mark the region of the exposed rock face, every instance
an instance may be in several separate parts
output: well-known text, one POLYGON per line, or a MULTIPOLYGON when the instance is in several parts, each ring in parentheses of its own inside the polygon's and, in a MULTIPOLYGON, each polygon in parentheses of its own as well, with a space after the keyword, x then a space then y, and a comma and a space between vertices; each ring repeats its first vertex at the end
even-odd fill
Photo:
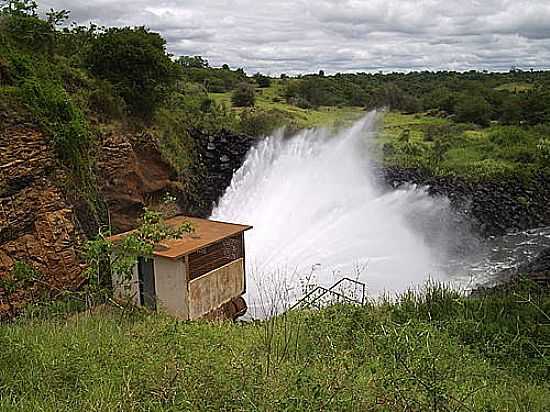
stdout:
POLYGON ((451 177, 431 176, 424 172, 415 169, 383 168, 381 174, 384 181, 393 187, 406 183, 412 183, 428 187, 428 191, 431 195, 448 197, 455 209, 473 219, 474 227, 478 227, 481 234, 486 235, 499 235, 511 230, 524 230, 535 227, 550 225, 550 177, 542 174, 529 181, 525 181, 518 177, 495 181, 469 182, 457 177, 451 177))
POLYGON ((182 199, 181 205, 188 213, 200 217, 209 217, 216 202, 220 199, 231 182, 234 172, 241 167, 249 150, 256 141, 253 137, 225 132, 215 136, 209 136, 196 132, 193 136, 197 144, 198 162, 195 173, 196 177, 193 183, 193 190, 182 199), (197 196, 192 193, 201 194, 197 196))
POLYGON ((160 200, 164 194, 169 193, 176 195, 182 195, 182 184, 178 182, 174 173, 171 168, 162 158, 156 142, 152 136, 144 135, 136 137, 130 134, 111 133, 103 136, 98 159, 98 170, 100 186, 100 190, 108 206, 112 228, 116 232, 126 231, 135 228, 137 221, 142 214, 147 203, 160 200))
MULTIPOLYGON (((31 125, 22 124, 3 127, 0 133, 0 229, 0 274, 8 273, 16 260, 23 260, 31 264, 55 283, 66 286, 69 281, 77 280, 82 268, 79 252, 87 234, 95 232, 94 225, 90 224, 85 207, 75 200, 68 198, 62 187, 65 177, 58 167, 56 156, 46 136, 31 125)), ((214 137, 196 135, 199 159, 194 192, 186 191, 171 168, 162 158, 155 139, 151 136, 144 134, 137 136, 131 133, 111 132, 101 138, 97 161, 99 188, 108 208, 111 225, 114 231, 125 231, 134 228, 146 205, 158 202, 167 192, 177 196, 182 207, 172 212, 206 216, 210 214, 213 204, 217 201, 231 181, 233 171, 239 167, 253 142, 250 137, 225 134, 214 137)))
POLYGON ((30 263, 47 277, 50 283, 67 285, 77 279, 81 269, 78 253, 83 237, 72 207, 66 200, 56 182, 62 181, 62 173, 56 170, 55 155, 43 134, 31 127, 19 126, 9 126, 0 133, 0 208, 0 275, 7 273, 11 268, 16 260, 23 260, 30 263))

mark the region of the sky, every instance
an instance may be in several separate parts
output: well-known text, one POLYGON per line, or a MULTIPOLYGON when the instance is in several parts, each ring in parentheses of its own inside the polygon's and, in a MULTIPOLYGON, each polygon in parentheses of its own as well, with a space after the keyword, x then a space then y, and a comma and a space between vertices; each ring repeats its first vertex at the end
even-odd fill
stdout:
POLYGON ((328 74, 339 72, 435 70, 476 70, 506 71, 513 67, 525 69, 550 68, 550 0, 62 0, 41 0, 41 8, 71 9, 71 20, 83 24, 90 22, 110 26, 144 26, 161 33, 166 40, 168 51, 175 55, 200 55, 208 59, 212 67, 227 63, 233 68, 242 67, 249 73, 260 72, 273 75, 317 72, 322 69, 328 74))

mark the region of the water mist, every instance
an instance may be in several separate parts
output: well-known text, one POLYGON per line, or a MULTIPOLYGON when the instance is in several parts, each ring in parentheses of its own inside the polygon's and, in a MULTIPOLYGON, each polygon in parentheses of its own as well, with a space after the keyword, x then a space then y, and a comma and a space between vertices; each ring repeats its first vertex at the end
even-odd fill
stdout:
POLYGON ((249 153, 242 167, 236 171, 231 184, 213 212, 211 219, 250 224, 255 228, 246 234, 248 282, 247 299, 252 308, 257 307, 262 294, 280 293, 283 287, 288 293, 288 299, 294 299, 300 295, 300 282, 313 273, 315 283, 328 286, 343 276, 353 276, 366 283, 369 294, 392 293, 423 284, 428 279, 446 279, 439 266, 442 250, 429 244, 430 234, 422 230, 423 222, 432 222, 447 212, 448 204, 447 200, 430 198, 425 191, 412 187, 390 191, 381 189, 374 180, 369 159, 369 146, 376 133, 381 114, 372 112, 347 129, 334 133, 322 128, 303 131, 289 139, 276 135, 261 140, 249 153))

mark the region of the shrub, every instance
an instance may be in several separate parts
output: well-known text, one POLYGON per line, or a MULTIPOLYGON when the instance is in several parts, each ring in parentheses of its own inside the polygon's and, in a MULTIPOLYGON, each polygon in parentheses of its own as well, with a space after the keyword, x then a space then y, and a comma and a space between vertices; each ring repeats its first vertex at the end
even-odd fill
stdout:
POLYGON ((241 107, 249 107, 254 106, 255 102, 255 92, 254 88, 251 84, 243 82, 243 83, 239 84, 233 93, 231 97, 232 102, 234 106, 241 107))
POLYGON ((275 130, 289 124, 290 119, 284 115, 284 113, 277 110, 263 111, 265 110, 245 110, 241 115, 239 129, 241 132, 251 136, 263 136, 268 135, 275 130))
POLYGON ((90 109, 92 110, 106 119, 112 119, 121 118, 124 114, 126 110, 126 103, 121 97, 117 95, 111 83, 104 81, 98 81, 95 89, 90 94, 88 98, 90 109))

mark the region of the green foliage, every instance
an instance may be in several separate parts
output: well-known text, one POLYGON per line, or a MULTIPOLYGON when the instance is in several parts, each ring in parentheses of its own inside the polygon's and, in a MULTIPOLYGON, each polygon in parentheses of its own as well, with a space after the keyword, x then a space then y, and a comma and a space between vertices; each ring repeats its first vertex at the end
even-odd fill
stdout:
POLYGON ((177 59, 176 62, 182 69, 183 75, 187 81, 201 85, 209 92, 214 93, 223 93, 235 89, 237 85, 247 80, 245 73, 242 69, 232 70, 226 65, 222 68, 214 68, 210 67, 208 61, 199 56, 192 57, 188 56, 184 56, 177 59))
POLYGON ((271 83, 271 79, 267 76, 263 75, 260 73, 256 73, 253 77, 257 84, 260 88, 266 88, 270 87, 271 83))
POLYGON ((475 181, 508 178, 513 176, 530 179, 549 166, 537 145, 548 136, 548 130, 543 124, 536 127, 498 126, 482 129, 474 125, 462 124, 427 116, 411 116, 391 113, 385 115, 386 120, 385 129, 377 143, 386 164, 407 167, 418 167, 434 175, 454 175, 475 181), (406 139, 401 138, 405 132, 410 136, 406 139), (413 144, 405 144, 403 140, 408 141, 413 144))
POLYGON ((15 316, 15 307, 13 301, 13 295, 22 290, 31 286, 36 282, 41 279, 42 275, 35 269, 26 263, 21 261, 16 261, 9 274, 0 275, 0 292, 9 307, 10 314, 15 316))
POLYGON ((491 108, 486 99, 479 95, 463 94, 458 99, 455 108, 457 120, 460 122, 469 122, 478 124, 482 126, 488 126, 491 116, 491 108))
POLYGON ((0 15, 0 31, 10 38, 10 41, 17 43, 18 46, 27 50, 37 52, 52 53, 55 43, 55 31, 51 24, 41 19, 34 14, 26 14, 22 12, 17 12, 9 14, 0 15))
POLYGON ((184 68, 191 68, 206 69, 210 67, 208 61, 200 56, 182 56, 177 59, 176 63, 183 67, 184 68))
POLYGON ((108 308, 91 315, 81 314, 68 318, 24 319, 0 329, 0 379, 2 390, 0 409, 30 411, 38 409, 55 410, 261 410, 281 410, 300 411, 335 410, 501 411, 512 410, 546 411, 550 392, 548 381, 549 295, 531 286, 467 297, 441 287, 433 286, 426 289, 423 294, 407 293, 395 302, 369 303, 362 307, 340 305, 317 311, 292 312, 266 321, 236 323, 180 322, 161 314, 131 313, 124 309, 108 308))
POLYGON ((146 117, 151 117, 155 109, 164 99, 169 88, 174 82, 176 78, 175 66, 167 55, 165 49, 165 41, 160 35, 149 31, 143 27, 133 28, 127 27, 123 28, 110 28, 96 38, 89 51, 86 61, 91 72, 99 78, 110 81, 117 92, 125 101, 131 113, 146 117))
POLYGON ((277 129, 284 127, 292 127, 293 121, 286 116, 284 112, 276 110, 266 110, 250 109, 244 111, 240 114, 239 131, 250 136, 254 136, 256 137, 269 135, 277 129))
POLYGON ((369 96, 368 107, 375 108, 387 107, 393 110, 396 110, 408 113, 415 113, 421 110, 420 102, 414 97, 408 94, 395 84, 390 83, 373 90, 371 95, 369 96))
POLYGON ((90 296, 104 293, 106 288, 110 288, 109 276, 113 276, 124 281, 131 279, 133 267, 139 257, 151 257, 155 246, 164 239, 178 239, 194 231, 194 227, 188 222, 184 222, 179 226, 175 228, 165 223, 161 213, 145 210, 140 227, 131 233, 123 237, 120 242, 115 244, 101 233, 94 239, 87 242, 84 249, 87 267, 83 274, 88 280, 88 291, 90 296))
POLYGON ((126 102, 119 96, 110 82, 106 81, 98 81, 88 97, 88 102, 90 110, 99 115, 103 121, 107 121, 114 119, 119 119, 123 118, 126 112, 126 102))
POLYGON ((537 146, 538 151, 537 154, 540 160, 541 164, 545 165, 548 168, 550 168, 550 138, 541 138, 538 143, 537 146))
POLYGON ((255 90, 253 86, 248 83, 244 82, 239 84, 232 94, 231 96, 231 100, 234 106, 241 107, 247 107, 254 106, 256 97, 255 94, 255 90))
POLYGON ((31 16, 36 17, 37 13, 38 5, 36 1, 32 0, 0 0, 0 13, 10 15, 31 16))

